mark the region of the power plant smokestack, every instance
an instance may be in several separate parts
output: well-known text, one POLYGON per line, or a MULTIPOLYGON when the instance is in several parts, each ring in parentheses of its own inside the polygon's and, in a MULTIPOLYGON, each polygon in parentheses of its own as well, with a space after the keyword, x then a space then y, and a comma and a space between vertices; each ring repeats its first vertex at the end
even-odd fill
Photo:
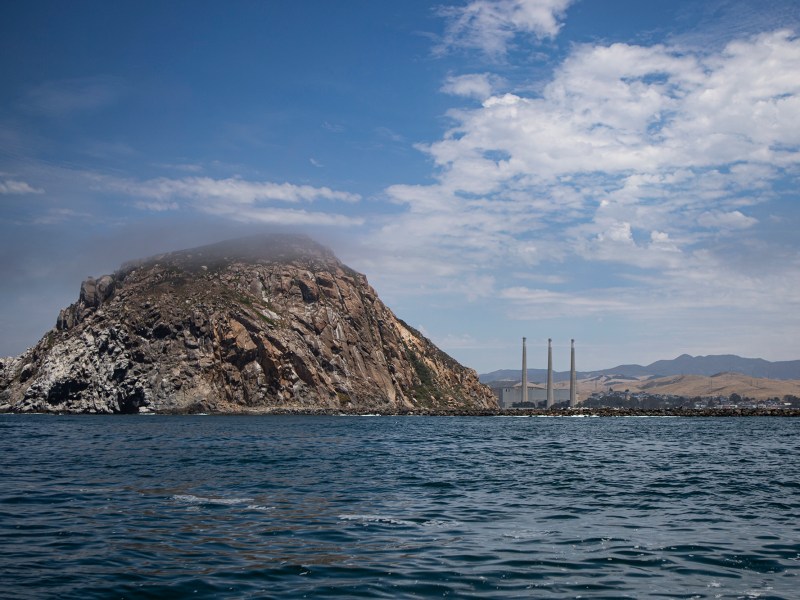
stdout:
POLYGON ((547 393, 546 408, 550 409, 554 405, 553 384, 552 348, 551 345, 552 340, 548 337, 548 356, 547 379, 547 393))
POLYGON ((577 382, 575 358, 575 345, 574 347, 575 340, 571 339, 571 357, 570 380, 570 393, 569 406, 573 407, 577 406, 577 382))
POLYGON ((521 393, 522 391, 521 399, 523 403, 528 403, 528 390, 527 367, 526 344, 526 339, 524 336, 522 339, 522 386, 521 393))

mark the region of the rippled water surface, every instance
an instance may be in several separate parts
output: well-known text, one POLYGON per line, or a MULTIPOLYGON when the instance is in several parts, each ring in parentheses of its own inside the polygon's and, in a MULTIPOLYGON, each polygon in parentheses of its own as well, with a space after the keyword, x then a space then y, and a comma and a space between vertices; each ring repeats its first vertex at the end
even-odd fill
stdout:
POLYGON ((286 597, 800 598, 800 418, 460 418, 430 417, 89 417, 1 415, 0 428, 0 598, 286 597))

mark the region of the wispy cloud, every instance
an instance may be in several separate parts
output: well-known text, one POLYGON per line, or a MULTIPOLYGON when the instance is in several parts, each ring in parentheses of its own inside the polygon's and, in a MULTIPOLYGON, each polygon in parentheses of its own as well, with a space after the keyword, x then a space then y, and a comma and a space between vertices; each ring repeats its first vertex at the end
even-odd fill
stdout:
POLYGON ((95 110, 111 104, 117 100, 124 94, 126 87, 125 82, 117 77, 105 76, 93 76, 44 82, 30 89, 23 99, 23 107, 30 111, 51 116, 62 116, 77 112, 95 110))
POLYGON ((757 219, 745 215, 741 212, 737 210, 729 212, 717 211, 707 211, 699 215, 697 223, 702 226, 717 230, 722 229, 727 229, 734 230, 745 229, 754 225, 757 223, 757 219))
POLYGON ((0 194, 7 195, 15 195, 38 194, 44 193, 44 189, 37 188, 32 186, 26 182, 17 180, 8 179, 0 181, 0 194))
POLYGON ((778 320, 792 332, 800 325, 800 314, 796 298, 800 297, 800 279, 786 277, 786 271, 797 273, 800 263, 796 258, 781 256, 786 263, 781 269, 766 269, 759 273, 746 274, 721 256, 705 251, 698 251, 685 257, 680 265, 631 279, 627 285, 556 290, 521 286, 509 286, 498 291, 498 296, 508 303, 507 317, 511 319, 546 320, 562 317, 577 319, 592 317, 623 317, 646 327, 674 328, 687 341, 701 346, 702 337, 714 330, 713 337, 718 339, 734 337, 756 324, 765 332, 778 320))
POLYGON ((733 39, 746 37, 756 33, 784 28, 798 29, 800 22, 800 13, 795 0, 772 0, 755 3, 748 0, 719 0, 712 2, 688 2, 679 8, 681 21, 694 24, 690 29, 673 32, 670 38, 673 43, 685 47, 702 48, 709 50, 718 51, 733 39))
POLYGON ((40 215, 34 218, 31 222, 35 225, 59 225, 65 222, 73 220, 79 220, 83 222, 92 222, 96 220, 94 216, 88 213, 82 212, 67 208, 50 208, 40 215))
POLYGON ((457 48, 477 49, 491 57, 498 57, 504 55, 515 36, 521 34, 532 36, 538 39, 552 38, 558 34, 561 26, 561 19, 568 7, 575 0, 472 0, 462 7, 443 7, 440 13, 448 19, 444 38, 437 48, 438 53, 457 48))
POLYGON ((160 168, 168 170, 185 172, 186 173, 201 173, 204 169, 203 165, 194 163, 161 163, 156 165, 160 168))
POLYGON ((141 181, 98 176, 94 179, 96 187, 122 193, 135 199, 135 206, 143 210, 160 212, 180 209, 184 207, 236 221, 291 225, 360 225, 365 221, 359 217, 352 217, 327 210, 288 209, 275 205, 328 201, 354 203, 360 200, 360 195, 319 187, 262 181, 251 181, 238 178, 215 179, 208 177, 189 177, 177 179, 159 178, 141 181))
POLYGON ((385 126, 375 127, 374 131, 377 135, 382 138, 392 142, 401 142, 406 141, 404 137, 395 131, 385 126))
POLYGON ((248 208, 235 210, 225 205, 206 205, 199 207, 205 213, 219 216, 243 223, 256 223, 289 226, 330 226, 341 227, 358 226, 364 224, 364 218, 356 217, 330 212, 316 211, 259 206, 253 206, 248 208))
POLYGON ((342 133, 346 130, 344 126, 340 124, 336 123, 332 123, 328 121, 322 122, 322 128, 332 133, 342 133))
POLYGON ((492 95, 499 80, 498 77, 488 73, 481 73, 479 74, 469 74, 457 76, 449 76, 443 85, 441 91, 452 95, 475 98, 483 101, 492 95))
POLYGON ((108 179, 104 182, 111 187, 131 195, 159 200, 178 198, 191 199, 222 200, 238 204, 252 204, 259 201, 273 201, 294 203, 321 199, 348 202, 358 202, 361 196, 347 192, 336 191, 326 187, 317 187, 287 183, 252 181, 236 178, 215 179, 208 177, 188 177, 179 179, 159 178, 142 181, 117 179, 108 179))

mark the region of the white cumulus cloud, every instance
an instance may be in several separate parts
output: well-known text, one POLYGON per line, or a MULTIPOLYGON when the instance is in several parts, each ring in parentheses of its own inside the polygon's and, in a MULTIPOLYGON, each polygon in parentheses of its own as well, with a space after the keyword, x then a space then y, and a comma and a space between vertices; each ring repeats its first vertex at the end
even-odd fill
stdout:
MULTIPOLYGON (((365 243, 371 254, 356 265, 392 276, 393 293, 429 293, 432 288, 460 293, 458 286, 491 274, 495 283, 482 289, 531 318, 590 318, 629 314, 653 322, 671 318, 688 320, 699 311, 760 311, 765 319, 790 312, 796 286, 780 282, 797 281, 797 260, 774 261, 774 273, 747 266, 780 251, 775 240, 758 240, 761 216, 796 179, 800 161, 800 42, 790 31, 780 30, 739 39, 718 50, 692 50, 674 45, 590 44, 574 47, 543 86, 523 81, 505 93, 492 92, 479 106, 449 110, 452 126, 438 140, 416 146, 431 158, 435 166, 431 185, 390 185, 384 195, 405 210, 392 215, 365 243), (587 263, 590 283, 567 278, 546 280, 566 263, 587 263), (498 274, 537 272, 540 284, 532 289, 517 286, 522 277, 499 278, 498 274)), ((473 77, 447 79, 442 90, 478 99, 490 89, 491 73, 473 77)))

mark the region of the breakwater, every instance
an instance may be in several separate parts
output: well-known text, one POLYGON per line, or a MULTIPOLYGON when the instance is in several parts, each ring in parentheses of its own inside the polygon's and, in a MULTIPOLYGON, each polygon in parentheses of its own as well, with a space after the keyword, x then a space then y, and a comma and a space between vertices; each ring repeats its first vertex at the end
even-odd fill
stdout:
MULTIPOLYGON (((449 410, 419 408, 411 410, 368 413, 383 416, 428 416, 521 417, 525 416, 536 417, 800 417, 800 409, 796 408, 776 409, 769 408, 705 408, 701 409, 683 408, 657 409, 606 408, 574 409, 455 409, 449 410)), ((224 414, 241 415, 326 416, 364 416, 363 411, 340 409, 279 408, 273 409, 260 408, 224 414)), ((196 414, 200 412, 206 414, 204 410, 199 409, 191 412, 174 412, 161 414, 196 414)))

